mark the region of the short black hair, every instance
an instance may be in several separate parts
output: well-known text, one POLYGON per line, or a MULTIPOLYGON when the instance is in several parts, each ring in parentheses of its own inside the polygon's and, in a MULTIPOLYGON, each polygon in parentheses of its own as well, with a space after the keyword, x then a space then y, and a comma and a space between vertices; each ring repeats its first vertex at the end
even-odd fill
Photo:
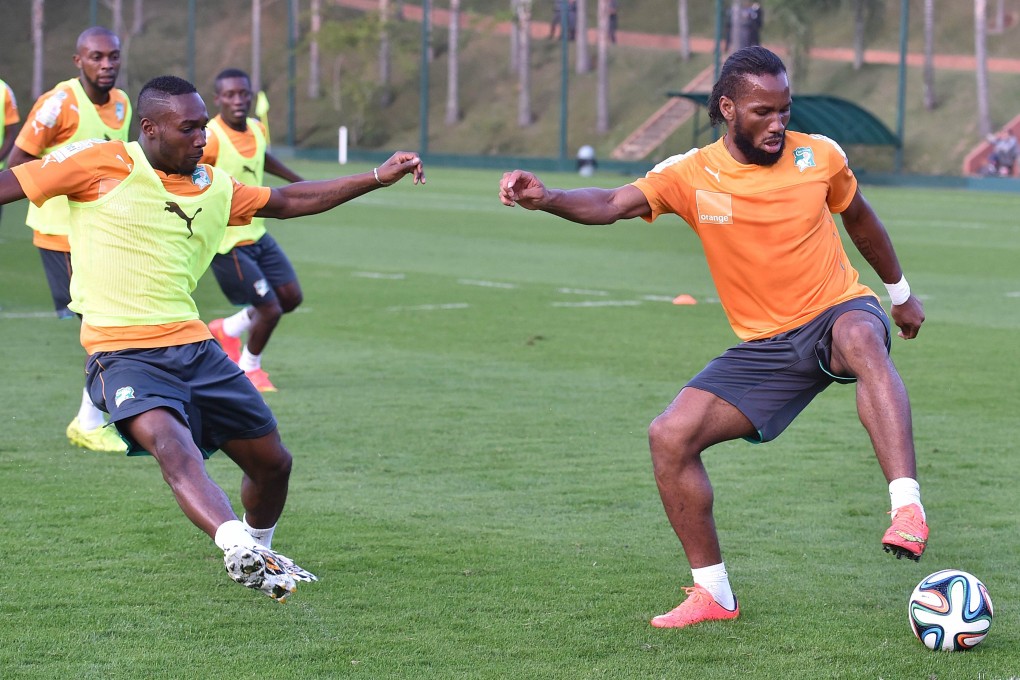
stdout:
POLYGON ((724 63, 718 80, 713 87, 708 104, 710 122, 713 126, 726 122, 720 110, 720 100, 723 95, 734 101, 741 93, 746 77, 768 75, 777 76, 788 71, 778 55, 764 47, 754 45, 735 51, 724 63))
POLYGON ((227 68, 218 73, 215 78, 214 85, 215 90, 218 92, 219 88, 219 82, 226 79, 233 78, 243 78, 248 81, 250 88, 251 84, 251 79, 247 72, 237 68, 227 68))
POLYGON ((136 108, 139 120, 149 117, 152 107, 158 104, 166 102, 169 97, 197 93, 195 86, 190 82, 182 78, 171 75, 162 75, 152 79, 143 86, 138 96, 136 108))

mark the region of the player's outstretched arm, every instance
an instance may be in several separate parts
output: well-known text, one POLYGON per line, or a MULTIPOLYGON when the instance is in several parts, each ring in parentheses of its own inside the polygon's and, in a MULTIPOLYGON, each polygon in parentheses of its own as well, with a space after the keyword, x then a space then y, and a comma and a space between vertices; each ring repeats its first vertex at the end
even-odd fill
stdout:
POLYGON ((529 210, 540 210, 581 224, 598 225, 612 224, 618 220, 650 215, 651 209, 643 193, 632 185, 625 185, 615 189, 587 188, 569 190, 549 189, 532 173, 520 170, 504 173, 500 182, 499 197, 503 204, 510 207, 517 205, 529 210))
MULTIPOLYGON (((857 248, 885 284, 895 284, 903 280, 903 273, 888 233, 881 221, 870 205, 858 190, 850 204, 842 214, 844 227, 857 248)), ((903 303, 892 306, 890 312, 893 321, 900 329, 899 336, 906 339, 912 339, 916 336, 925 318, 922 302, 912 294, 903 303)))
POLYGON ((12 171, 10 169, 0 172, 0 205, 4 205, 26 197, 25 193, 16 177, 12 171))
POLYGON ((321 213, 374 190, 394 184, 406 175, 412 175, 415 184, 425 184, 423 164, 417 153, 399 151, 372 172, 319 181, 304 181, 272 189, 269 200, 263 208, 256 212, 256 216, 283 219, 321 213))

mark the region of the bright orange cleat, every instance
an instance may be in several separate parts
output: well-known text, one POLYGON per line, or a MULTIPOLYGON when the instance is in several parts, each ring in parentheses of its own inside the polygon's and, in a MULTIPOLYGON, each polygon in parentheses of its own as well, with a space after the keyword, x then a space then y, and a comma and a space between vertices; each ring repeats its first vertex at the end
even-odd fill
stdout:
POLYGON ((260 392, 278 392, 277 388, 271 382, 268 375, 263 369, 259 368, 252 371, 245 372, 245 374, 256 388, 260 392))
POLYGON ((684 587, 684 591, 688 596, 685 601, 668 613, 654 617, 650 622, 653 627, 662 628, 680 628, 708 621, 735 620, 739 615, 739 604, 735 604, 734 610, 727 610, 715 601, 711 593, 700 585, 696 584, 692 587, 684 587))
POLYGON ((211 321, 208 326, 211 333, 231 360, 236 363, 240 360, 242 345, 240 339, 227 335, 223 328, 223 318, 211 321))
POLYGON ((894 553, 898 559, 905 557, 915 561, 919 560, 926 547, 929 531, 921 507, 915 503, 891 511, 892 521, 890 528, 885 532, 882 541, 885 551, 894 553))

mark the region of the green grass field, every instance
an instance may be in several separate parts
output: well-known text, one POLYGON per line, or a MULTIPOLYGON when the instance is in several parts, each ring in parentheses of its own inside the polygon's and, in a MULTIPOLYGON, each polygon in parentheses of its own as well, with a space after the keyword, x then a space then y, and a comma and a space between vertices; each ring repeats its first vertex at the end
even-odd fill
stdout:
MULTIPOLYGON (((760 447, 730 442, 706 453, 725 559, 743 612, 739 621, 678 631, 653 630, 647 619, 678 604, 691 576, 659 503, 646 445, 646 425, 705 362, 736 341, 717 302, 696 238, 675 218, 590 229, 499 205, 496 172, 435 169, 423 188, 404 182, 321 216, 271 226, 300 272, 306 303, 280 325, 263 362, 280 391, 267 396, 296 459, 290 501, 273 545, 321 577, 281 606, 228 580, 217 548, 182 516, 153 461, 90 453, 70 447, 62 433, 80 401, 82 356, 74 323, 56 321, 20 205, 5 207, 0 232, 0 327, 6 355, 0 399, 0 540, 6 555, 0 580, 0 677, 7 678, 846 678, 1003 680, 1020 676, 1016 524, 1018 375, 1014 356, 1020 316, 1019 232, 1015 195, 864 188, 887 223, 913 288, 926 299, 928 320, 918 340, 894 342, 894 356, 912 397, 922 488, 933 535, 921 564, 894 560, 878 544, 889 518, 886 486, 855 413, 853 387, 832 387, 777 441, 760 447), (914 639, 906 619, 906 597, 922 577, 943 567, 968 570, 986 582, 997 610, 989 639, 969 653, 931 653, 914 639), (669 304, 681 292, 697 298, 695 307, 669 304)), ((210 276, 196 293, 206 321, 231 311, 210 276)), ((209 462, 211 472, 236 500, 240 473, 221 453, 209 462)), ((329 176, 337 166, 296 164, 307 176, 329 176)), ((560 174, 551 183, 574 186, 580 179, 560 174)), ((608 187, 627 178, 599 176, 608 187)))

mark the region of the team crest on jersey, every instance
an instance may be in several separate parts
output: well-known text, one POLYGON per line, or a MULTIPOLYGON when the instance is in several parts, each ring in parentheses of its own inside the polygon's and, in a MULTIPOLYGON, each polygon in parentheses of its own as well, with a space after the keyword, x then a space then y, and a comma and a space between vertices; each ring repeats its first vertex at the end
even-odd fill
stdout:
POLYGON ((193 184, 202 189, 203 189, 211 184, 211 179, 205 167, 199 165, 194 171, 191 177, 193 184))
POLYGON ((115 114, 118 121, 123 121, 126 113, 126 108, 123 102, 117 102, 115 106, 115 114))
POLYGON ((797 147, 794 151, 794 158, 796 167, 803 173, 807 168, 816 166, 813 151, 811 147, 797 147))
POLYGON ((135 395, 133 387, 129 386, 125 386, 117 389, 115 396, 115 403, 118 408, 125 400, 134 399, 135 395))

